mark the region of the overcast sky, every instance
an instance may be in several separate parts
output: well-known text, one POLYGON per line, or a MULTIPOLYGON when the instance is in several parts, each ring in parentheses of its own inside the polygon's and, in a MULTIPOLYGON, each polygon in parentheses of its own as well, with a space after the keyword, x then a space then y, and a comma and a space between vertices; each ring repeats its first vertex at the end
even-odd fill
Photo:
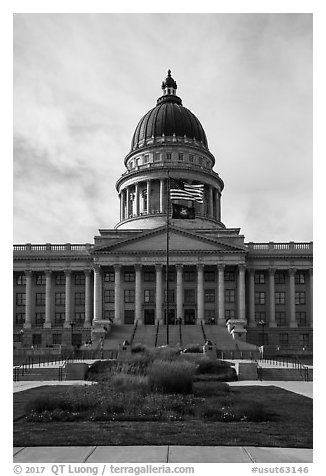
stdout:
POLYGON ((222 200, 222 220, 227 227, 240 227, 247 241, 312 241, 312 14, 47 14, 14 14, 14 242, 90 243, 99 228, 112 228, 119 220, 119 202, 114 183, 125 170, 123 161, 130 148, 131 138, 138 122, 145 113, 154 106, 161 93, 160 85, 170 67, 184 105, 198 117, 206 132, 210 150, 216 159, 215 169, 225 182, 222 200))

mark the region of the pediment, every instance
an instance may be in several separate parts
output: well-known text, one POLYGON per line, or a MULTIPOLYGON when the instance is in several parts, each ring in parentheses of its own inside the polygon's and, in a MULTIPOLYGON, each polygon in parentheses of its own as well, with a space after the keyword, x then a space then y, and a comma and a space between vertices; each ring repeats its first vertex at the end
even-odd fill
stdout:
MULTIPOLYGON (((212 239, 187 230, 177 228, 173 226, 169 230, 169 247, 170 251, 191 252, 197 251, 204 252, 246 252, 245 248, 237 245, 225 243, 225 240, 222 242, 216 239, 212 239)), ((152 252, 166 252, 167 244, 167 231, 166 226, 151 230, 147 230, 129 239, 124 239, 118 243, 107 245, 102 245, 94 248, 93 253, 99 254, 104 253, 106 254, 119 252, 120 253, 143 252, 149 254, 152 252)))

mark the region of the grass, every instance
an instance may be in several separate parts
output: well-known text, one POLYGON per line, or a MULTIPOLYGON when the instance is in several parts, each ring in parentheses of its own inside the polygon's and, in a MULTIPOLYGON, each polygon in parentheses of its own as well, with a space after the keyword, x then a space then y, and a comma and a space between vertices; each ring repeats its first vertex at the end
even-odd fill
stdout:
MULTIPOLYGON (((22 416, 29 401, 49 395, 59 397, 68 389, 59 386, 41 387, 14 394, 14 446, 34 446, 107 445, 161 445, 165 444, 176 445, 237 445, 312 448, 312 400, 308 398, 274 387, 227 387, 223 384, 214 382, 194 382, 194 394, 186 396, 160 395, 165 402, 174 401, 174 408, 178 410, 176 399, 205 397, 206 411, 211 411, 217 400, 227 402, 230 397, 243 406, 249 405, 250 408, 263 406, 272 416, 268 421, 255 421, 227 422, 204 420, 190 415, 183 421, 77 421, 27 422, 22 416)), ((75 391, 70 389, 73 396, 75 391)))

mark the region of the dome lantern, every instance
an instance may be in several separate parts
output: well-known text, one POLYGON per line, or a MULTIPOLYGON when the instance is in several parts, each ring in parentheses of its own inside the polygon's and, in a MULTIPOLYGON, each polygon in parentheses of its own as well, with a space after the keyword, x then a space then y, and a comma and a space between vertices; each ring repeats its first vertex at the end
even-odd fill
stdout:
POLYGON ((177 84, 171 76, 171 71, 169 68, 167 78, 162 83, 161 89, 162 88, 164 92, 163 94, 164 96, 169 95, 176 95, 177 85, 177 84))

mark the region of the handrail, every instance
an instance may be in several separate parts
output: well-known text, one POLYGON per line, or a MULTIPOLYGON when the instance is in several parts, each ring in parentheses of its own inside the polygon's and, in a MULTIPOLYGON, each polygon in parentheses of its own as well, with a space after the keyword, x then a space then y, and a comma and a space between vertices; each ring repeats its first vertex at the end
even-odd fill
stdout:
POLYGON ((202 331, 204 340, 204 344, 205 342, 206 344, 207 338, 204 328, 203 321, 200 321, 202 331))
POLYGON ((155 347, 157 347, 158 336, 160 323, 161 322, 157 321, 156 331, 155 340, 155 347))
POLYGON ((136 332, 138 324, 138 320, 137 320, 134 326, 130 341, 130 345, 132 345, 136 332))

